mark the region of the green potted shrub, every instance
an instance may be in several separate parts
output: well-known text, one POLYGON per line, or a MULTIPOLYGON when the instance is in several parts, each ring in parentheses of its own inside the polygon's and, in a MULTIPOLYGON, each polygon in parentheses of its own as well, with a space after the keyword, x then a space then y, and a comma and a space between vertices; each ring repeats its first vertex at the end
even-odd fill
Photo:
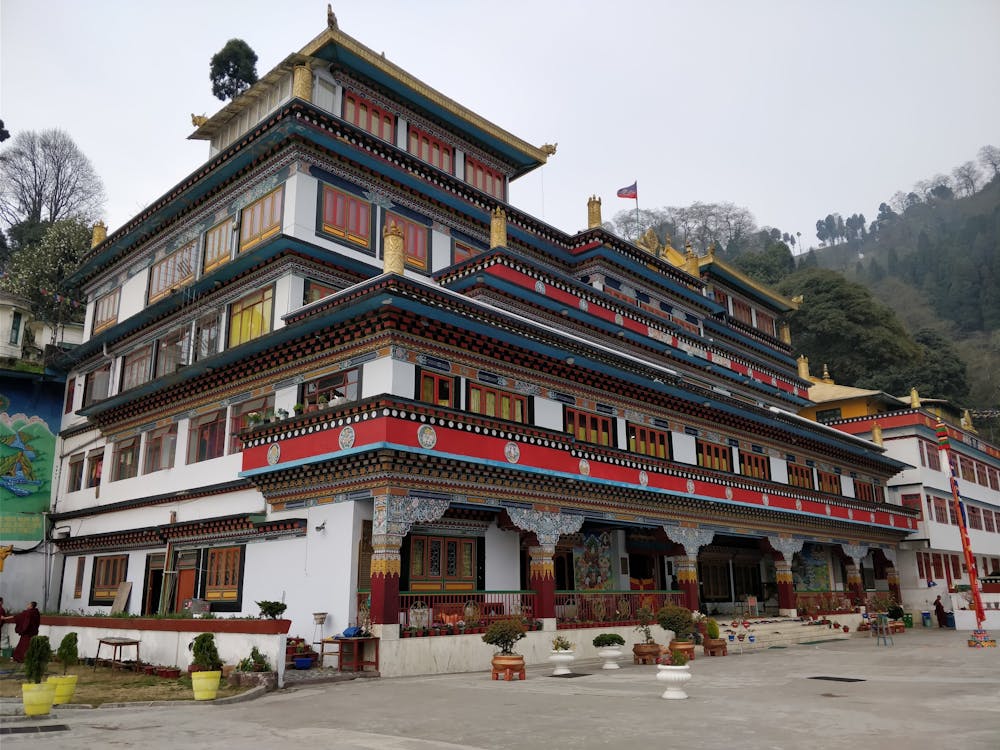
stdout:
POLYGON ((222 661, 219 656, 213 633, 201 633, 188 645, 192 653, 192 666, 188 668, 191 672, 192 684, 195 700, 213 700, 216 696, 221 678, 222 661))
POLYGON ((49 676, 47 681, 54 684, 55 690, 53 705, 59 705, 71 702, 74 694, 78 676, 68 674, 68 668, 74 666, 79 662, 78 649, 78 636, 76 632, 69 632, 63 637, 55 655, 63 667, 63 676, 49 676))
POLYGON ((604 662, 601 669, 620 669, 617 659, 623 656, 620 647, 625 644, 625 639, 617 633, 601 633, 593 639, 593 644, 598 650, 598 655, 604 662))
POLYGON ((548 660, 554 663, 555 667, 552 673, 553 676, 559 676, 573 673, 568 665, 575 659, 575 654, 573 650, 573 644, 568 639, 561 635, 558 635, 552 639, 552 649, 548 660))
POLYGON ((642 607, 635 613, 638 624, 634 630, 642 634, 642 641, 633 645, 634 664, 653 664, 660 653, 660 645, 656 643, 652 635, 651 626, 655 621, 655 617, 651 609, 647 607, 642 607))
POLYGON ((690 661, 694 655, 694 642, 692 636, 694 625, 694 618, 690 609, 676 604, 667 604, 656 613, 656 620, 662 629, 674 632, 674 637, 669 646, 670 651, 683 650, 690 661))
POLYGON ((727 649, 726 640, 720 637, 720 628, 716 620, 709 618, 705 622, 706 633, 703 645, 703 652, 707 655, 713 656, 720 655, 727 655, 727 649))
POLYGON ((287 607, 285 603, 277 601, 262 600, 255 603, 260 609, 261 616, 271 619, 278 619, 286 611, 287 607))
POLYGON ((48 665, 53 655, 48 637, 36 635, 32 638, 24 658, 24 671, 26 682, 22 684, 22 696, 24 712, 29 716, 49 714, 54 699, 55 685, 51 683, 42 683, 42 677, 46 675, 48 665))
POLYGON ((511 680, 514 673, 518 674, 520 679, 525 679, 524 657, 513 652, 514 644, 526 636, 524 623, 520 619, 514 618, 496 620, 490 624, 482 636, 483 642, 492 645, 498 649, 492 659, 492 679, 498 679, 500 674, 504 675, 504 680, 511 680))

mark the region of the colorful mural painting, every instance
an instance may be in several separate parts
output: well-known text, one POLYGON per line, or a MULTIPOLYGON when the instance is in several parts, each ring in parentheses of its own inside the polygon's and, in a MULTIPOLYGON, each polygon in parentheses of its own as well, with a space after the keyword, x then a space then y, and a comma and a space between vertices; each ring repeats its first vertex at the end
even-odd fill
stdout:
POLYGON ((610 590, 614 588, 613 584, 611 552, 611 536, 606 532, 598 534, 587 534, 583 540, 583 546, 574 548, 574 562, 576 589, 580 591, 595 591, 610 590))
POLYGON ((806 542, 796 557, 792 569, 795 591, 829 591, 831 586, 830 570, 826 548, 806 542))

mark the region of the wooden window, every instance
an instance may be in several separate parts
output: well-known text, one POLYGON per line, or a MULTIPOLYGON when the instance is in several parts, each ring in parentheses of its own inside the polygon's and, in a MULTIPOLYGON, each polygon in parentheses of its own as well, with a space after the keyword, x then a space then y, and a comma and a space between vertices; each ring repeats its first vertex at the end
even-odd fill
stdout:
POLYGON ((173 468, 175 460, 177 436, 177 424, 175 423, 147 432, 145 455, 144 473, 150 473, 162 470, 173 468))
POLYGON ((78 556, 76 562, 76 569, 73 598, 78 599, 82 597, 86 558, 82 556, 78 556))
POLYGON ((756 328, 759 330, 772 337, 775 337, 775 317, 758 310, 756 314, 756 328))
POLYGON ((363 520, 362 525, 358 548, 358 575, 357 577, 359 590, 370 591, 371 587, 371 560, 373 552, 372 535, 372 520, 363 520))
POLYGON ((976 470, 977 483, 983 486, 988 486, 988 475, 987 468, 983 463, 976 462, 975 466, 976 470))
MULTIPOLYGON (((743 475, 766 480, 770 480, 770 461, 767 455, 753 453, 739 450, 740 472, 743 475)), ((788 483, 792 483, 790 475, 788 483)))
POLYGON ((835 473, 831 472, 818 471, 820 487, 821 491, 830 494, 840 495, 842 491, 840 476, 835 473))
POLYGON ((92 577, 90 601, 90 605, 105 604, 112 604, 117 594, 118 585, 126 580, 128 559, 127 555, 106 556, 95 557, 92 577))
POLYGON ((113 471, 111 480, 116 481, 137 476, 138 470, 139 448, 139 437, 132 437, 115 443, 113 453, 113 471))
POLYGON ((926 580, 925 570, 924 565, 924 554, 919 552, 916 554, 916 558, 918 570, 918 578, 922 580, 926 580))
POLYGON ((156 343, 155 377, 161 377, 173 373, 181 367, 190 363, 191 345, 191 332, 189 324, 169 332, 156 343))
POLYGON ((221 456, 225 453, 226 410, 222 409, 197 417, 192 418, 189 433, 188 457, 187 464, 213 459, 221 456))
POLYGON ((152 355, 153 349, 151 345, 146 345, 124 356, 122 366, 122 381, 119 391, 125 391, 149 381, 151 376, 152 355))
POLYGON ((942 555, 938 553, 932 553, 932 558, 934 577, 938 579, 943 579, 945 576, 944 567, 944 563, 942 555))
POLYGON ((203 272, 207 273, 227 263, 231 257, 231 244, 233 221, 230 217, 208 230, 205 235, 205 244, 203 266, 203 272))
POLYGON ((919 440, 920 446, 921 463, 928 468, 937 471, 941 471, 940 458, 938 448, 935 444, 924 440, 919 440))
POLYGON ((950 555, 952 575, 956 579, 961 578, 962 570, 963 566, 958 556, 953 554, 954 555, 950 555))
POLYGON ((966 505, 968 524, 970 529, 983 530, 983 525, 982 510, 976 506, 966 505))
POLYGON ((404 254, 407 265, 422 270, 426 270, 428 266, 428 246, 429 228, 425 225, 413 221, 393 212, 387 212, 385 221, 387 226, 394 224, 402 230, 404 239, 404 254))
POLYGON ((74 399, 75 399, 76 377, 69 377, 67 383, 64 405, 64 414, 68 414, 73 411, 74 399))
POLYGON ((189 283, 194 280, 197 260, 197 242, 193 241, 163 258, 162 260, 153 265, 150 271, 147 299, 150 304, 165 297, 180 287, 189 283))
POLYGON ((103 471, 104 451, 103 447, 88 453, 87 464, 86 488, 95 488, 100 486, 103 471))
POLYGON ((875 497, 874 488, 872 483, 855 480, 855 495, 856 499, 868 502, 875 502, 875 497))
POLYGON ((976 482, 976 475, 974 462, 967 457, 961 456, 959 458, 960 470, 960 474, 963 479, 972 482, 976 482))
POLYGON ((505 189, 504 178, 501 173, 470 157, 466 156, 465 161, 465 180, 474 187, 500 200, 505 200, 505 189))
POLYGON ((885 491, 883 487, 878 484, 874 484, 874 488, 875 500, 878 503, 885 503, 885 491))
POLYGON ((371 232, 371 203, 354 195, 324 184, 322 191, 322 200, 321 231, 346 240, 367 249, 372 249, 371 232))
POLYGON ((103 367, 88 373, 85 377, 83 401, 83 406, 85 407, 90 405, 97 401, 107 398, 109 393, 109 389, 111 365, 109 363, 103 367))
POLYGON ((997 469, 989 468, 989 487, 994 490, 1000 490, 1000 473, 997 469))
POLYGON ((482 253, 482 249, 472 246, 471 244, 455 241, 453 244, 453 263, 458 263, 482 253))
POLYGON ((454 379, 448 376, 427 372, 422 372, 420 378, 419 400, 441 406, 452 407, 456 406, 454 399, 456 392, 454 379))
POLYGON ((813 470, 811 467, 788 462, 787 464, 788 478, 789 485, 807 489, 815 489, 813 470))
POLYGON ((730 471, 730 458, 731 452, 729 447, 700 440, 696 440, 696 449, 698 465, 703 467, 727 472, 730 471))
POLYGON ((842 415, 841 409, 838 407, 830 409, 817 410, 816 415, 816 420, 821 423, 827 423, 841 419, 842 415))
POLYGON ((321 397, 325 397, 328 404, 335 405, 357 401, 359 396, 359 385, 360 371, 357 367, 318 378, 303 384, 299 401, 305 405, 318 404, 321 397))
POLYGON ((274 412, 274 394, 265 397, 253 399, 235 405, 231 408, 229 454, 242 452, 243 444, 238 434, 250 426, 248 414, 255 411, 262 416, 274 412))
POLYGON ((243 252, 255 246, 261 242, 279 232, 281 227, 283 196, 283 188, 280 187, 245 207, 241 212, 240 227, 240 238, 239 251, 243 252))
POLYGON ((81 489, 83 481, 85 460, 85 454, 81 452, 70 457, 69 468, 69 475, 66 490, 68 492, 74 492, 81 489))
POLYGON ((948 505, 944 499, 936 496, 933 500, 934 508, 934 520, 938 523, 945 524, 949 524, 949 518, 948 505))
POLYGON ((736 298, 732 298, 733 312, 733 317, 740 321, 749 325, 753 325, 753 315, 751 306, 745 302, 736 298))
POLYGON ((993 511, 989 509, 983 509, 984 530, 988 532, 995 533, 997 529, 994 522, 995 517, 993 511))
POLYGON ((572 436, 578 441, 607 446, 614 446, 613 418, 572 408, 564 407, 564 431, 572 436))
POLYGON ((921 494, 903 494, 901 497, 901 505, 904 507, 916 510, 919 514, 918 519, 923 521, 923 506, 921 494))
POLYGON ((959 525, 959 522, 954 502, 951 500, 947 500, 946 503, 948 511, 949 523, 956 526, 959 525))
POLYGON ((491 387, 476 383, 470 383, 467 408, 471 412, 524 424, 527 420, 527 397, 500 389, 491 387))
POLYGON ((12 321, 9 338, 9 344, 16 346, 19 344, 20 340, 22 313, 18 311, 14 311, 12 317, 12 321))
POLYGON ((120 289, 116 289, 108 294, 107 294, 98 299, 95 305, 95 310, 92 331, 95 334, 111 326, 117 322, 120 296, 120 289))
POLYGON ((273 286, 254 291, 233 303, 230 307, 229 334, 228 346, 231 348, 255 339, 271 331, 273 306, 273 286))
POLYGON ((352 91, 344 91, 343 119, 384 140, 394 143, 395 121, 395 116, 390 112, 352 91))
POLYGON ((408 151, 422 160, 450 174, 453 169, 453 148, 442 141, 417 128, 410 126, 409 130, 408 151))
POLYGON ((629 451, 646 455, 654 458, 667 459, 671 458, 669 432, 629 423, 627 426, 628 446, 629 451))
POLYGON ((729 312, 730 308, 729 303, 731 298, 725 292, 717 288, 713 289, 714 298, 717 303, 725 308, 726 312, 729 312))
POLYGON ((207 557, 205 587, 205 598, 210 601, 216 601, 235 602, 239 597, 242 567, 242 547, 209 548, 207 557))
POLYGON ((336 288, 307 278, 304 283, 303 298, 303 304, 309 304, 336 293, 340 290, 336 288))
POLYGON ((195 326, 195 331, 193 353, 193 361, 200 361, 214 355, 219 352, 221 333, 220 316, 218 312, 212 312, 198 319, 195 326))
POLYGON ((469 590, 474 588, 476 583, 476 539, 418 535, 412 535, 410 543, 410 589, 422 590, 449 589, 469 590))

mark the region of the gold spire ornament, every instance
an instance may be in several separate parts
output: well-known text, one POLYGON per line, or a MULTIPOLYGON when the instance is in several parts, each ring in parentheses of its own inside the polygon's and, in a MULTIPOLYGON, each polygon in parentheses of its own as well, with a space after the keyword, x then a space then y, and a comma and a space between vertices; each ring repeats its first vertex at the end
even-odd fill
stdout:
POLYGON ((92 228, 92 241, 91 248, 95 248, 106 240, 107 236, 107 229, 103 221, 97 221, 92 228))
POLYGON ((204 115, 196 115, 192 113, 191 118, 192 125, 195 127, 200 127, 206 124, 210 119, 204 115))
POLYGON ((601 198, 594 195, 589 198, 587 206, 588 210, 588 229, 598 228, 602 226, 601 207, 601 198))
POLYGON ((490 238, 490 249, 501 247, 506 247, 507 243, 506 218, 506 214, 502 208, 498 207, 491 213, 490 238))
POLYGON ((401 228, 394 221, 383 229, 383 273, 391 273, 403 276, 405 268, 404 236, 401 228))

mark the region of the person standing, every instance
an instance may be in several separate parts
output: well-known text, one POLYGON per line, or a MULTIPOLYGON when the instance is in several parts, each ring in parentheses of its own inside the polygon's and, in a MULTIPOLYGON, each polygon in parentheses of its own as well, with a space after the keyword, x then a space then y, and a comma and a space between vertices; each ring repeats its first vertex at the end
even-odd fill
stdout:
POLYGON ((37 603, 32 601, 25 610, 11 618, 15 625, 15 633, 21 637, 13 653, 13 660, 19 663, 23 662, 26 653, 33 637, 38 634, 40 625, 40 614, 37 608, 37 603))
POLYGON ((934 603, 935 614, 939 628, 947 628, 948 626, 946 613, 940 595, 938 595, 934 603))

